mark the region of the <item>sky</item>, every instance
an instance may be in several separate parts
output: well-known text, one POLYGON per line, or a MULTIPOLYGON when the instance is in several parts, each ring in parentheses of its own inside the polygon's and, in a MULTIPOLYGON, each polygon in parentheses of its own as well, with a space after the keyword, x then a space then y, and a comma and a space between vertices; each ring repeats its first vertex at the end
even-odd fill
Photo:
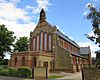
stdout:
MULTIPOLYGON (((95 51, 100 49, 97 45, 95 45, 92 41, 88 40, 84 34, 88 34, 91 35, 93 34, 92 29, 91 23, 90 21, 86 19, 86 16, 89 12, 86 6, 89 3, 93 3, 95 7, 100 6, 100 0, 0 0, 0 24, 5 24, 8 29, 14 32, 17 37, 17 38, 25 36, 29 37, 30 33, 30 31, 33 31, 37 24, 39 20, 39 15, 41 8, 45 8, 44 9, 46 12, 46 17, 48 22, 53 25, 56 25, 60 31, 61 31, 67 36, 73 40, 78 44, 81 46, 79 47, 85 47, 90 46, 92 54, 92 57, 96 56, 95 55, 94 53, 95 51)), ((9 56, 6 57, 9 58, 9 56)))

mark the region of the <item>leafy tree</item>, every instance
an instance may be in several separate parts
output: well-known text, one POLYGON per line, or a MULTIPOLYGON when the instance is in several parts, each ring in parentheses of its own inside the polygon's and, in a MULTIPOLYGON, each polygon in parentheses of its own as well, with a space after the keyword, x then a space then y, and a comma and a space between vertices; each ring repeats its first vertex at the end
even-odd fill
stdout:
POLYGON ((0 55, 1 61, 4 57, 6 52, 11 52, 11 46, 13 46, 13 42, 14 42, 16 37, 14 36, 14 32, 8 30, 5 26, 6 25, 0 25, 0 55))
POLYGON ((4 59, 0 61, 0 65, 8 65, 8 59, 4 59))
POLYGON ((96 8, 91 4, 89 5, 88 6, 88 10, 89 8, 90 12, 87 16, 87 19, 91 20, 94 34, 94 36, 91 36, 87 35, 87 38, 93 41, 97 44, 99 44, 99 48, 100 46, 100 6, 96 8))
POLYGON ((14 51, 18 52, 23 51, 27 51, 28 49, 28 47, 29 41, 27 37, 21 37, 18 39, 17 40, 14 46, 14 51))

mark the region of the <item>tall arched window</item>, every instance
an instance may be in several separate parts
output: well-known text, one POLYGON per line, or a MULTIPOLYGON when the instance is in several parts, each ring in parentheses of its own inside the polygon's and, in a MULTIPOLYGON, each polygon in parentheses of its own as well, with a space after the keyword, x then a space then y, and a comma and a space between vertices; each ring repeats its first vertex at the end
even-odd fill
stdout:
POLYGON ((51 51, 51 35, 49 33, 48 40, 48 51, 51 51))
POLYGON ((37 35, 37 39, 36 44, 37 42, 36 46, 37 44, 36 48, 36 51, 39 51, 39 35, 37 35))
POLYGON ((14 66, 17 66, 17 56, 14 60, 14 66))
POLYGON ((35 44, 36 46, 35 40, 35 36, 33 39, 33 50, 34 52, 36 48, 35 44))
POLYGON ((25 66, 25 58, 23 56, 22 61, 22 66, 25 66))
POLYGON ((33 66, 36 66, 36 61, 37 63, 36 58, 37 57, 34 57, 33 60, 33 66))
POLYGON ((33 41, 33 40, 34 39, 30 38, 30 49, 32 52, 33 46, 32 47, 33 43, 32 45, 33 41))
POLYGON ((47 51, 47 33, 45 33, 44 36, 44 51, 47 51))
POLYGON ((43 32, 41 32, 40 35, 40 51, 43 51, 43 32))

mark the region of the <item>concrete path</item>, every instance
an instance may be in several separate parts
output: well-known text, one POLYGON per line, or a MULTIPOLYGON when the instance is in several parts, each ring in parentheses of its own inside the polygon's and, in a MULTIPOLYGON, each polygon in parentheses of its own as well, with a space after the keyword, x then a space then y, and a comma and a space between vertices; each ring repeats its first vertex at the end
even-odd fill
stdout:
MULTIPOLYGON (((65 73, 63 72, 59 74, 57 73, 52 73, 49 75, 53 75, 64 76, 62 78, 54 79, 47 79, 50 80, 82 80, 81 72, 73 73, 65 73)), ((34 80, 32 79, 27 79, 23 78, 11 77, 4 76, 0 76, 0 80, 34 80)))
POLYGON ((23 80, 23 78, 12 77, 4 76, 0 76, 0 80, 23 80))
POLYGON ((82 77, 81 72, 76 72, 78 73, 61 73, 64 74, 65 77, 56 79, 59 80, 82 80, 82 77))

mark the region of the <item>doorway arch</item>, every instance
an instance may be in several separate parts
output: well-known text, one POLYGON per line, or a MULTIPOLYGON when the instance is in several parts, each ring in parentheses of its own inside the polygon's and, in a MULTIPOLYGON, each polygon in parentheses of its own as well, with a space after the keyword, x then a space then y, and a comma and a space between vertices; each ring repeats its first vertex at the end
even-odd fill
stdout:
POLYGON ((33 66, 36 66, 37 61, 35 56, 33 59, 33 66))

